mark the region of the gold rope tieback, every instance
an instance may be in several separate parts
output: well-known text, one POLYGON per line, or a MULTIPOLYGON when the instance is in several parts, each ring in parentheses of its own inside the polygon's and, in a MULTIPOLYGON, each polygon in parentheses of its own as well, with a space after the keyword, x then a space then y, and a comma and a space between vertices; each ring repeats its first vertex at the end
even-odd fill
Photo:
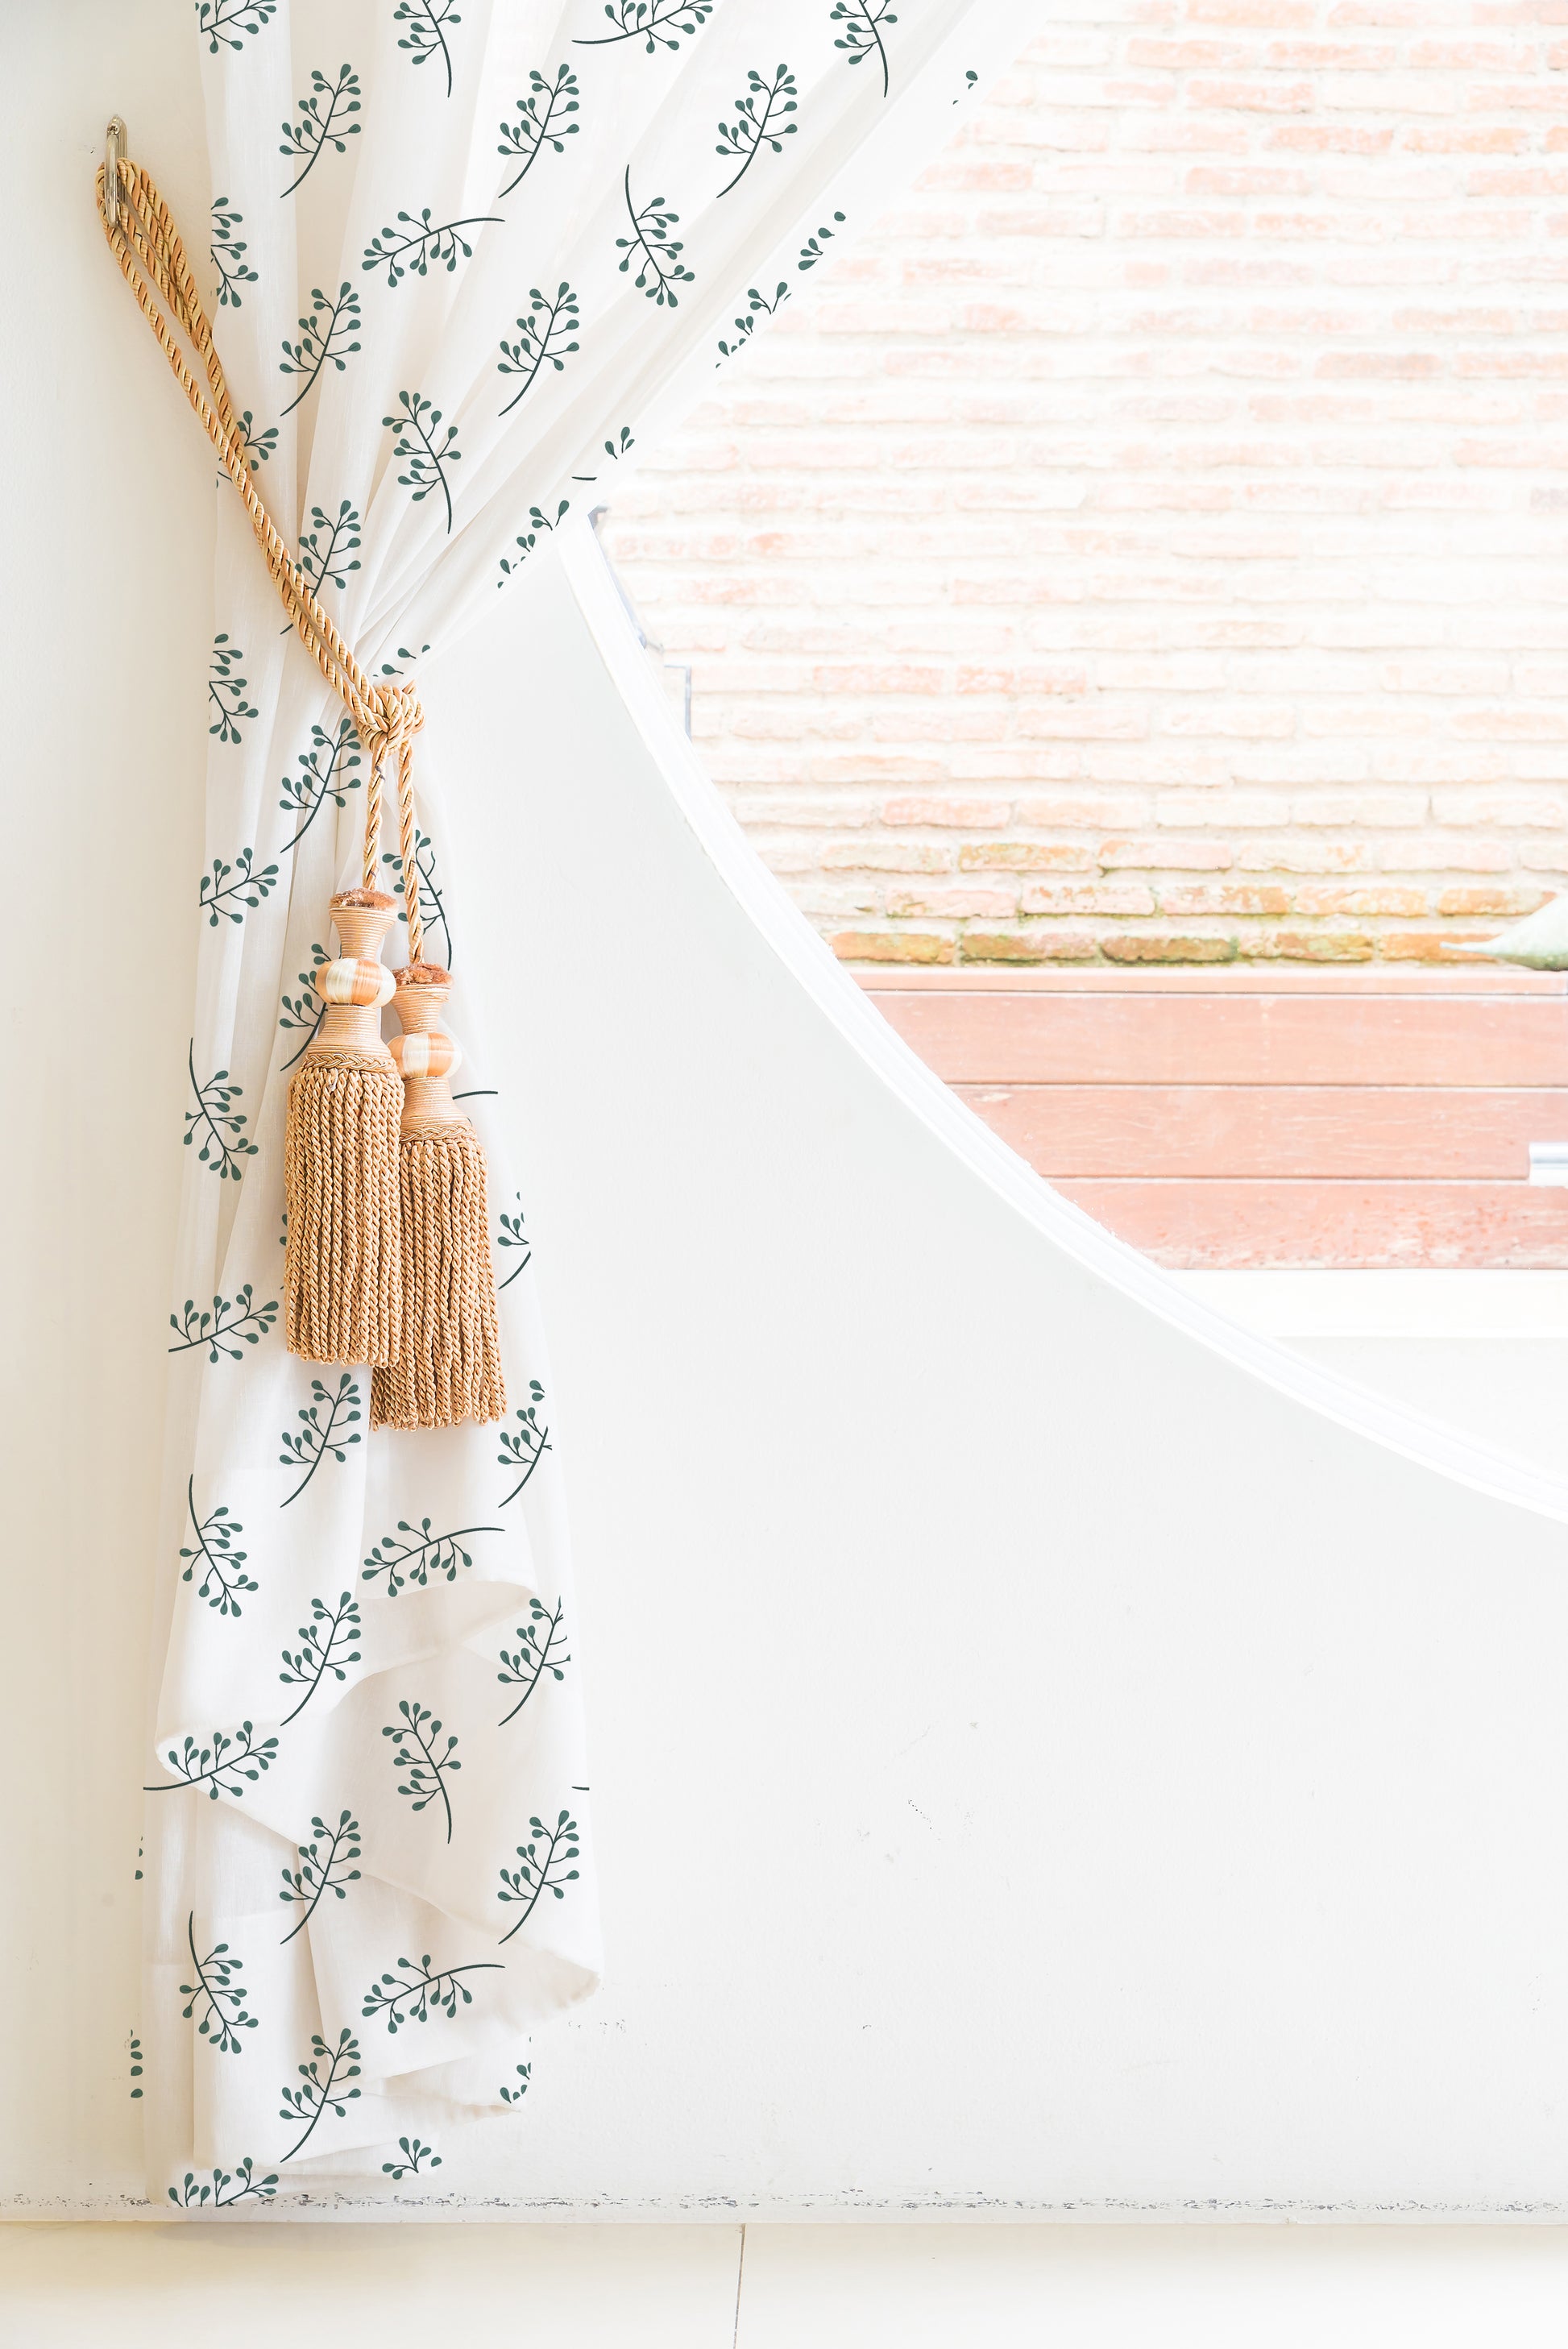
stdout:
POLYGON ((369 759, 361 888, 334 896, 329 908, 342 952, 317 978, 325 1016, 290 1084, 284 1155, 286 1220, 284 1325, 287 1348, 306 1360, 373 1365, 373 1423, 433 1427, 505 1415, 483 1154, 447 1081, 459 1048, 436 1025, 450 983, 445 971, 423 963, 412 763, 424 713, 412 684, 372 680, 326 614, 260 499, 203 305, 170 211, 149 175, 123 154, 123 126, 114 122, 96 188, 104 233, 170 365, 240 496, 264 562, 294 627, 348 712, 369 759), (385 767, 394 761, 409 967, 393 978, 379 957, 396 915, 395 900, 377 890, 385 767), (381 1038, 380 1011, 396 992, 405 1031, 389 1050, 381 1038), (179 334, 197 355, 204 384, 186 358, 179 334))

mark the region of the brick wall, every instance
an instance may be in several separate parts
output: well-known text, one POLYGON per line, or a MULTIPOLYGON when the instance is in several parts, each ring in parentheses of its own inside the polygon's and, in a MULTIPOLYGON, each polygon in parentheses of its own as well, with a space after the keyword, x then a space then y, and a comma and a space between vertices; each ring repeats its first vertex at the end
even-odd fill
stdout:
POLYGON ((866 961, 1430 959, 1542 901, 1568 868, 1568 0, 1053 0, 1046 32, 900 207, 844 257, 820 265, 615 506, 606 537, 653 635, 693 670, 693 732, 761 853, 844 957, 866 961))

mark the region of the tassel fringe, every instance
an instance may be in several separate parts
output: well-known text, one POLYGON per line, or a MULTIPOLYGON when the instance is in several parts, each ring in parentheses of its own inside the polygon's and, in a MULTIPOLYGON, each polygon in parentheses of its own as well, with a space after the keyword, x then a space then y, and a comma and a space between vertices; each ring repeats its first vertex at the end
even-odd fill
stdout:
POLYGON ((284 1275, 285 1333, 288 1350, 309 1361, 383 1366, 395 1359, 402 1329, 402 1258, 399 1246, 398 1132, 403 1102, 403 1085, 387 1059, 351 1050, 307 1057, 293 1079, 288 1100, 284 1173, 287 1220, 284 1275))
POLYGON ((372 1425, 413 1428, 500 1420, 507 1411, 488 1216, 485 1159, 471 1125, 461 1119, 406 1129, 397 1148, 402 1239, 400 1343, 389 1366, 377 1368, 372 1381, 372 1425))

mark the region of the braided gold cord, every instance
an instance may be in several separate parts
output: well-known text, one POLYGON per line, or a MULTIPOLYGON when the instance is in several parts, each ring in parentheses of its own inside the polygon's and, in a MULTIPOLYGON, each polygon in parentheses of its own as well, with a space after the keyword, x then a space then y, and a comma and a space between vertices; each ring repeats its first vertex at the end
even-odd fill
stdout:
POLYGON ((418 960, 422 937, 418 874, 413 854, 412 740, 425 721, 414 686, 397 680, 377 683, 366 675, 316 597, 260 499, 207 316, 170 210, 146 171, 121 157, 118 166, 119 225, 110 225, 104 166, 97 173, 97 201, 107 240, 171 368, 240 496, 268 570, 294 626, 329 685, 346 706, 370 760, 363 866, 365 887, 374 888, 379 851, 384 761, 397 752, 403 885, 412 959, 418 960), (162 303, 200 357, 208 385, 205 391, 185 358, 162 303))

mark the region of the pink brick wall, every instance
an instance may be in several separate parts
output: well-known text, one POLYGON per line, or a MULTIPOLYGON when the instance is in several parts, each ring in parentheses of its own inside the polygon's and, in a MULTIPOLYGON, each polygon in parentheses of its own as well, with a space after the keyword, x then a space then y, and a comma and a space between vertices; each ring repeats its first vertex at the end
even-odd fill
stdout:
POLYGON ((1053 0, 1047 31, 894 213, 802 280, 774 326, 716 378, 712 399, 616 504, 607 539, 653 636, 694 669, 694 734, 759 850, 844 956, 892 961, 1436 957, 1563 885, 1568 856, 1568 0, 1053 0))

